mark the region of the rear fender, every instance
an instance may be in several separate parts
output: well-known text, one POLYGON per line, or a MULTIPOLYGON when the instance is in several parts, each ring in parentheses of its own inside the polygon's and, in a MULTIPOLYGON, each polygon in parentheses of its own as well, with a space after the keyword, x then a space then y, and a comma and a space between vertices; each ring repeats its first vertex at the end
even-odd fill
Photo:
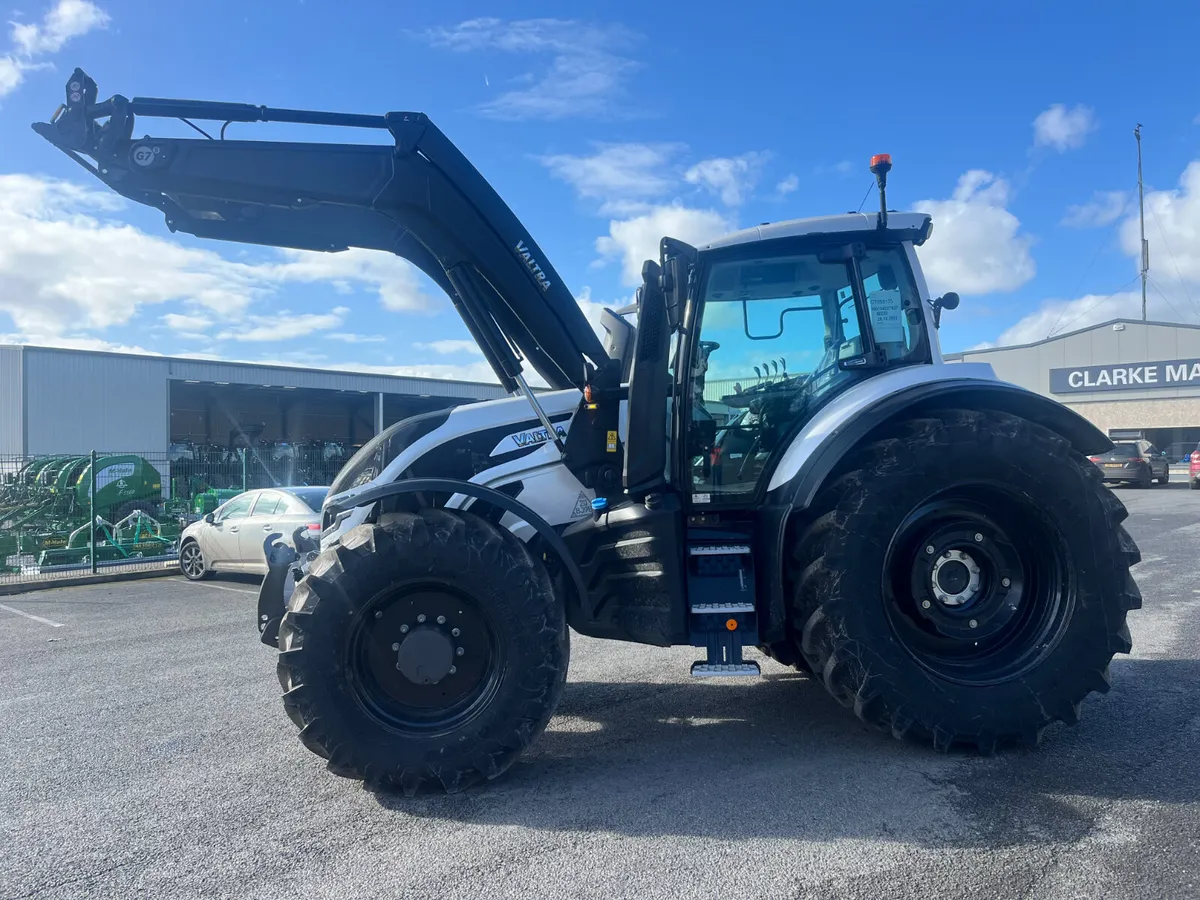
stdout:
MULTIPOLYGON (((1079 414, 1054 400, 980 372, 966 371, 970 364, 935 366, 943 377, 918 381, 876 396, 869 402, 831 403, 791 441, 771 479, 765 504, 760 513, 761 550, 769 563, 763 568, 768 578, 768 622, 763 634, 766 641, 782 640, 785 635, 786 603, 784 581, 789 525, 794 515, 807 509, 847 453, 885 422, 939 408, 987 409, 1007 412, 1046 427, 1068 440, 1074 449, 1085 455, 1103 452, 1113 446, 1107 435, 1079 414), (944 377, 949 369, 955 370, 951 377, 944 377)), ((979 368, 991 372, 988 365, 979 368)))

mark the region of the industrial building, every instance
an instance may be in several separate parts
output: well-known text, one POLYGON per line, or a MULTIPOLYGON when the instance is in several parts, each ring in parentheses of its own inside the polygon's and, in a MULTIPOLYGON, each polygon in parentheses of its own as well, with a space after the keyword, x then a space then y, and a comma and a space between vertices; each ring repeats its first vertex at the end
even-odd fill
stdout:
POLYGON ((335 463, 394 421, 425 411, 506 396, 500 385, 169 357, 0 345, 0 458, 86 453, 90 451, 135 453, 153 460, 182 458, 202 447, 214 451, 244 448, 325 448, 326 457, 335 463))
POLYGON ((1181 460, 1200 444, 1200 326, 1163 322, 1117 319, 1027 344, 965 351, 945 355, 946 361, 982 362, 991 364, 1000 378, 1043 394, 1079 412, 1113 439, 1147 440, 1168 454, 1172 461, 1181 460))

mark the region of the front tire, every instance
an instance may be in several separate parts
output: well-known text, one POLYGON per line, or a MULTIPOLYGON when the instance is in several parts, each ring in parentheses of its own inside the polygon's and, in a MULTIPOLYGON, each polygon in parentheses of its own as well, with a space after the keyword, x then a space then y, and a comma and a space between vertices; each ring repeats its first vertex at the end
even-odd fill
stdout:
POLYGON ((1141 559, 1137 547, 1120 523, 1128 516, 1124 505, 1102 486, 1100 473, 1061 437, 1024 419, 993 411, 945 410, 890 426, 879 439, 860 448, 813 503, 818 516, 801 530, 794 544, 793 640, 830 693, 866 723, 898 736, 928 739, 939 752, 965 746, 989 752, 1014 740, 1035 746, 1044 728, 1054 721, 1077 722, 1082 700, 1092 691, 1107 692, 1111 656, 1132 651, 1125 613, 1141 606, 1141 595, 1128 570, 1141 559))
POLYGON ((211 577, 212 572, 207 565, 199 544, 194 540, 189 540, 184 542, 180 550, 179 560, 181 573, 190 581, 199 581, 211 577))
POLYGON ((285 708, 306 747, 328 761, 329 771, 379 787, 397 787, 410 795, 429 782, 451 793, 502 774, 545 728, 559 700, 567 671, 569 648, 565 614, 542 564, 510 533, 470 513, 429 509, 393 515, 386 525, 360 525, 316 559, 293 593, 279 630, 278 672, 285 708))

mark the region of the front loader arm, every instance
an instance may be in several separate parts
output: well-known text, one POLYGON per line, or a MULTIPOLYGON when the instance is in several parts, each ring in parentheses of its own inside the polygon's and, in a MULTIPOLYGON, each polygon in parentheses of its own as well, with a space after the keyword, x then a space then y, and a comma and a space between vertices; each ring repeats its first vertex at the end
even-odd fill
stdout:
POLYGON ((448 138, 421 113, 393 112, 380 116, 316 112, 203 101, 113 97, 98 103, 96 83, 78 68, 67 83, 67 101, 49 123, 34 123, 33 129, 127 199, 163 210, 168 228, 204 238, 330 252, 359 247, 396 253, 419 267, 448 293, 504 385, 512 390, 522 368, 513 347, 555 388, 582 387, 588 382, 588 362, 603 370, 611 362, 566 286, 511 210, 448 138), (224 140, 224 131, 231 122, 291 122, 387 130, 395 143, 385 145, 224 140), (224 121, 219 138, 133 138, 136 116, 180 118, 198 130, 191 120, 224 121))

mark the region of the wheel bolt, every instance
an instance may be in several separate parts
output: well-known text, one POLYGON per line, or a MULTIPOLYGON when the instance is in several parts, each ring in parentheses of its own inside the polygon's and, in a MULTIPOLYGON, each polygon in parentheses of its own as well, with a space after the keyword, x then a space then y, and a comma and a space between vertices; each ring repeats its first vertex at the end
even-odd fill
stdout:
POLYGON ((376 611, 374 615, 375 619, 380 619, 384 616, 383 615, 382 611, 376 611))
POLYGON ((980 533, 976 533, 974 536, 975 541, 978 542, 982 542, 983 540, 983 535, 980 533))
POLYGON ((1006 577, 1001 580, 1002 586, 1007 587, 1011 586, 1011 580, 1006 577))
POLYGON ((932 545, 928 545, 926 548, 926 554, 932 555, 935 551, 935 547, 932 545))
POLYGON ((427 620, 425 614, 419 614, 417 618, 418 623, 423 623, 427 620))
POLYGON ((456 637, 460 635, 460 629, 456 628, 453 628, 451 632, 452 636, 456 637))
POLYGON ((400 643, 393 643, 390 648, 394 651, 398 651, 400 647, 400 643))
POLYGON ((463 656, 465 651, 463 647, 458 647, 456 650, 456 655, 461 657, 462 656, 463 656))
POLYGON ((932 608, 931 607, 932 603, 927 599, 922 601, 922 607, 926 609, 932 608))
POLYGON ((446 616, 438 616, 436 622, 437 620, 437 624, 441 625, 445 624, 446 620, 446 616))
POLYGON ((971 619, 969 622, 969 626, 972 628, 976 628, 978 624, 976 619, 971 619))
POLYGON ((400 663, 397 663, 395 667, 397 670, 401 670, 401 666, 400 663))
POLYGON ((457 670, 455 666, 451 665, 447 673, 451 675, 456 674, 457 670))
POLYGON ((406 624, 400 627, 401 634, 409 632, 409 626, 406 624))

